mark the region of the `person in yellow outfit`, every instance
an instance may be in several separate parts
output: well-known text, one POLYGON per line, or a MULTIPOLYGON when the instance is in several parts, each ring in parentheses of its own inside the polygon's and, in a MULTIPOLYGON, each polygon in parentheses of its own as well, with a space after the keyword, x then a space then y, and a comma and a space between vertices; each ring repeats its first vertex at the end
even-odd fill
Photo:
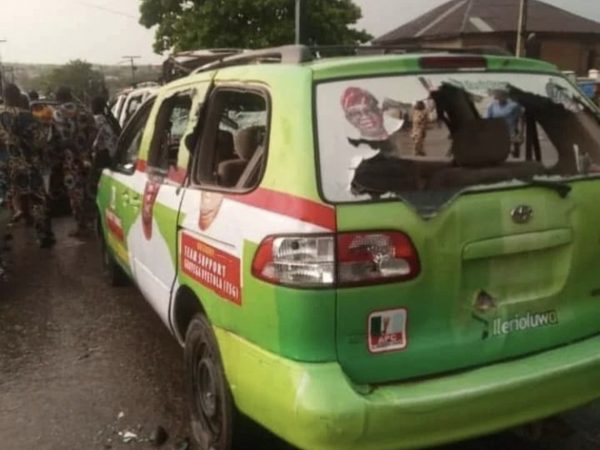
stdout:
POLYGON ((429 116, 425 103, 422 101, 418 101, 415 105, 412 112, 412 131, 411 135, 414 145, 414 154, 418 156, 427 156, 424 149, 425 139, 426 139, 429 116))

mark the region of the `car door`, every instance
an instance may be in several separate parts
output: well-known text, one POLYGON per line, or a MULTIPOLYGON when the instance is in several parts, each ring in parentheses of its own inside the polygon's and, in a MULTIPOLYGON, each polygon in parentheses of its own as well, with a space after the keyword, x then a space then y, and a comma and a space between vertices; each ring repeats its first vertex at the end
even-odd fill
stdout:
POLYGON ((195 154, 194 170, 190 173, 191 185, 185 192, 180 214, 180 282, 191 288, 202 302, 213 323, 238 332, 242 315, 247 314, 248 308, 241 308, 243 301, 244 242, 250 237, 256 240, 257 230, 266 227, 276 228, 279 224, 273 217, 263 217, 244 203, 252 203, 252 193, 258 185, 266 157, 269 128, 269 98, 266 90, 262 87, 217 84, 211 92, 203 117, 204 121, 200 143, 195 154))
POLYGON ((105 232, 105 240, 118 263, 133 277, 135 276, 127 243, 127 237, 134 222, 140 214, 141 198, 134 188, 138 175, 136 169, 141 147, 143 135, 155 98, 150 98, 140 109, 122 133, 119 140, 116 154, 111 167, 105 170, 101 179, 98 192, 98 205, 105 232))
MULTIPOLYGON (((318 84, 315 90, 316 116, 323 196, 335 205, 338 234, 337 325, 337 356, 345 374, 356 383, 376 384, 459 371, 540 352, 593 336, 600 332, 598 286, 600 211, 596 204, 600 195, 600 130, 597 110, 559 74, 508 72, 493 72, 426 73, 421 77, 407 75, 343 78, 318 84), (443 123, 432 123, 426 129, 425 156, 412 156, 414 130, 402 129, 401 110, 390 116, 378 107, 392 91, 397 105, 414 105, 432 95, 443 123), (525 155, 518 153, 520 137, 510 116, 483 119, 490 107, 517 104, 527 121, 525 155), (379 145, 373 148, 369 139, 379 133, 379 145), (473 107, 480 117, 472 118, 473 107), (530 151, 539 155, 532 161, 530 151)), ((429 63, 445 65, 448 60, 432 58, 429 63)))
POLYGON ((134 262, 136 280, 140 289, 164 322, 169 326, 169 304, 176 273, 177 226, 179 210, 189 161, 189 151, 186 146, 186 137, 193 133, 197 121, 191 118, 198 115, 209 86, 209 81, 182 85, 163 91, 159 103, 154 109, 147 138, 148 148, 147 162, 135 184, 135 196, 141 198, 141 214, 134 226, 136 232, 131 234, 130 246, 134 262))

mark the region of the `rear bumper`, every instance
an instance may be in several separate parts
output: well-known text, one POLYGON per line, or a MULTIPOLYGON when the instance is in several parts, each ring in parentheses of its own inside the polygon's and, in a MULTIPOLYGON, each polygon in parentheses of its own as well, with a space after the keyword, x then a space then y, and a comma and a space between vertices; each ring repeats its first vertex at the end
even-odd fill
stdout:
POLYGON ((216 329, 228 378, 239 409, 278 435, 300 448, 310 450, 392 450, 421 448, 484 434, 544 417, 579 406, 600 397, 600 336, 558 349, 512 361, 423 381, 399 383, 376 388, 369 392, 351 385, 337 363, 310 364, 297 363, 266 352, 232 334, 216 329))

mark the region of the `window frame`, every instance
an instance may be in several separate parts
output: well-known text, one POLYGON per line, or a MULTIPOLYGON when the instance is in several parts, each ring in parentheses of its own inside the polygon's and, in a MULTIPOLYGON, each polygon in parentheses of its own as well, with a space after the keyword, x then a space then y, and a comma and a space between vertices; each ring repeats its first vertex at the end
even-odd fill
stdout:
POLYGON ((140 93, 127 98, 124 111, 124 116, 125 124, 130 119, 141 106, 144 102, 144 96, 140 93), (133 112, 129 111, 134 103, 138 103, 139 105, 133 112))
MULTIPOLYGON (((194 101, 198 91, 192 87, 186 87, 184 89, 172 92, 162 99, 159 106, 154 119, 152 135, 149 146, 147 167, 150 172, 167 175, 171 166, 164 168, 157 164, 161 157, 160 141, 159 136, 164 130, 164 126, 175 108, 171 104, 175 99, 188 96, 190 103, 190 109, 189 107, 186 129, 190 127, 190 122, 194 115, 194 101)), ((178 155, 181 149, 181 145, 185 145, 185 138, 186 136, 185 131, 179 144, 178 155)))
POLYGON ((157 99, 157 96, 152 96, 147 99, 131 117, 118 139, 117 149, 111 165, 111 170, 126 175, 131 175, 135 173, 137 163, 140 154, 142 141, 140 143, 132 169, 125 169, 121 163, 121 159, 124 153, 126 153, 134 138, 139 130, 138 126, 141 126, 142 136, 142 140, 144 132, 147 126, 155 103, 157 99), (127 146, 124 145, 127 140, 130 140, 127 146))
MULTIPOLYGON (((452 75, 458 73, 454 70, 442 70, 429 72, 410 70, 403 72, 384 71, 380 72, 364 72, 359 75, 355 74, 351 75, 333 76, 329 78, 312 81, 311 97, 313 117, 312 122, 313 135, 312 139, 315 150, 316 183, 319 196, 324 203, 332 206, 359 205, 369 205, 389 203, 406 202, 398 196, 389 198, 348 200, 332 200, 326 195, 322 176, 323 167, 322 160, 322 151, 319 140, 319 134, 320 130, 318 118, 317 92, 319 87, 327 84, 351 80, 384 78, 393 77, 421 76, 425 74, 446 75, 452 75)), ((462 72, 457 72, 462 74, 479 73, 503 75, 512 74, 550 76, 564 79, 574 89, 579 90, 576 83, 560 72, 536 68, 531 70, 513 69, 487 69, 483 71, 469 70, 462 72)), ((479 191, 462 190, 456 196, 463 196, 477 194, 481 192, 498 192, 511 191, 533 186, 516 184, 505 186, 491 186, 479 191)), ((583 102, 600 122, 600 108, 582 93, 583 102)), ((584 177, 574 177, 563 181, 569 183, 576 183, 588 181, 600 180, 600 175, 588 175, 584 177)))
POLYGON ((214 85, 208 93, 206 101, 198 120, 202 122, 197 143, 192 154, 191 172, 189 187, 195 189, 212 192, 235 194, 246 194, 252 192, 258 188, 262 182, 266 171, 270 147, 270 135, 272 124, 272 100, 270 92, 266 87, 257 85, 243 85, 230 83, 214 85), (200 180, 200 169, 202 162, 206 160, 205 153, 212 150, 212 157, 214 161, 215 151, 215 144, 220 117, 216 111, 217 97, 221 92, 234 92, 258 95, 264 99, 266 108, 265 140, 263 154, 263 160, 260 166, 257 181, 252 186, 243 188, 222 186, 214 183, 208 183, 200 180))

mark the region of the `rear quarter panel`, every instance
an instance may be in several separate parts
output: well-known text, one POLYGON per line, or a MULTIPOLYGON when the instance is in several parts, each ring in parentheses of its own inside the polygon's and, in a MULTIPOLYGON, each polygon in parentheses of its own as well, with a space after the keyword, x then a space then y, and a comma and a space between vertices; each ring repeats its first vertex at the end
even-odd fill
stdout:
POLYGON ((209 318, 215 326, 232 332, 270 351, 296 360, 313 361, 335 361, 335 292, 331 290, 299 290, 275 286, 256 279, 251 273, 252 260, 259 244, 267 235, 324 232, 335 229, 334 208, 324 205, 318 195, 312 127, 312 72, 306 68, 273 65, 269 66, 245 66, 228 69, 216 75, 216 85, 260 87, 269 93, 271 108, 267 163, 263 177, 258 188, 248 193, 225 193, 218 218, 208 229, 200 230, 201 190, 193 188, 186 191, 181 214, 182 228, 196 240, 229 255, 240 264, 241 299, 231 301, 191 277, 180 269, 178 277, 180 285, 190 287, 199 298, 209 318))

